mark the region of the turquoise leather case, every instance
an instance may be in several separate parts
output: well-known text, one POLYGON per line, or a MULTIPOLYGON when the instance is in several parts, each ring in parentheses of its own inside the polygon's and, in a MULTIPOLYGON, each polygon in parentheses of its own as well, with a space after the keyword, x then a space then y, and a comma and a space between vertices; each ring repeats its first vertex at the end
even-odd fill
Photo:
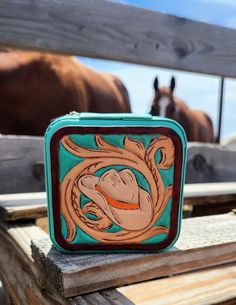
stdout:
POLYGON ((50 236, 53 243, 59 250, 70 252, 92 252, 153 251, 162 250, 173 245, 179 235, 182 209, 186 153, 186 136, 181 126, 174 121, 164 118, 147 115, 119 114, 72 113, 56 119, 49 126, 45 135, 45 165, 48 206, 49 228, 50 236))

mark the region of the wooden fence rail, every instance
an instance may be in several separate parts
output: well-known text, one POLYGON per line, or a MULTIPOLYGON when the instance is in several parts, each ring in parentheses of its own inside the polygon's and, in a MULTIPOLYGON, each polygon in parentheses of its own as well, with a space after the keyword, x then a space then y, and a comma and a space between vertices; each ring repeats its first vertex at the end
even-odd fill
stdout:
POLYGON ((118 254, 85 254, 77 255, 59 252, 51 243, 48 237, 33 241, 32 248, 32 255, 34 262, 41 270, 45 283, 44 288, 51 292, 54 291, 65 297, 69 297, 100 290, 143 281, 154 278, 158 278, 171 275, 232 262, 236 262, 236 238, 235 234, 236 230, 236 214, 228 214, 187 219, 183 221, 180 237, 173 249, 157 253, 148 253, 144 254, 140 253, 118 254))
POLYGON ((28 0, 2 0, 0 4, 0 43, 2 47, 9 46, 17 48, 24 48, 103 58, 133 63, 177 69, 231 77, 236 77, 236 30, 226 28, 167 15, 130 6, 102 0, 50 0, 42 0, 38 1, 28 0))

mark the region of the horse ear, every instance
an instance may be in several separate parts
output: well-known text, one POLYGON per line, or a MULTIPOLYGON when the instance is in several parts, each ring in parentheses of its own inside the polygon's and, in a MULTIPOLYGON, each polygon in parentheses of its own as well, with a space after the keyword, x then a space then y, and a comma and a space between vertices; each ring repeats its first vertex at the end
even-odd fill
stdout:
POLYGON ((156 77, 154 81, 154 89, 156 93, 159 89, 158 84, 158 78, 156 77))
POLYGON ((170 85, 170 89, 172 93, 173 93, 173 92, 175 88, 175 77, 172 76, 170 85))

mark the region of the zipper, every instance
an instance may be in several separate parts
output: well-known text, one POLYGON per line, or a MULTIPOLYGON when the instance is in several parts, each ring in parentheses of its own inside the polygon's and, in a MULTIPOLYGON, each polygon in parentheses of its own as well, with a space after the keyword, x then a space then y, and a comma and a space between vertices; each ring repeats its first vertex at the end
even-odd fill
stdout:
POLYGON ((73 111, 69 113, 69 116, 75 117, 79 117, 80 120, 118 120, 133 121, 148 120, 152 120, 152 116, 149 114, 142 114, 122 113, 95 113, 85 112, 79 113, 75 111, 73 111))

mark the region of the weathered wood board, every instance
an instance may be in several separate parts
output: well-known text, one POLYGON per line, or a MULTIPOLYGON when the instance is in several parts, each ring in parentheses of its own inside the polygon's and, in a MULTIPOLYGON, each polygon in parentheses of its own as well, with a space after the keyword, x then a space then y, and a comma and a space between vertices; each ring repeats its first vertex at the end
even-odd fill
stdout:
POLYGON ((94 293, 89 294, 85 294, 85 295, 67 299, 68 303, 71 305, 133 305, 135 304, 115 289, 109 289, 111 290, 106 290, 94 293))
POLYGON ((127 286, 117 289, 123 294, 131 300, 137 305, 151 305, 155 304, 162 305, 168 305, 172 304, 179 305, 209 305, 236 304, 236 264, 231 264, 213 268, 208 270, 200 271, 156 280, 127 286))
POLYGON ((49 291, 45 292, 44 282, 39 268, 32 262, 31 250, 30 246, 32 239, 39 239, 47 237, 49 236, 33 224, 29 224, 25 225, 10 225, 6 227, 2 226, 0 228, 0 277, 8 291, 8 293, 13 301, 14 304, 19 305, 89 305, 93 304, 100 305, 135 305, 120 293, 114 289, 74 298, 66 299, 59 295, 49 291))
POLYGON ((46 199, 46 193, 42 192, 36 193, 26 193, 12 194, 0 195, 0 218, 6 221, 12 221, 26 219, 35 219, 40 218, 46 216, 47 212, 46 199))
POLYGON ((206 202, 209 202, 209 200, 213 200, 215 197, 218 201, 220 197, 224 197, 231 196, 235 201, 236 197, 236 182, 221 182, 217 183, 203 183, 189 184, 185 184, 184 189, 184 198, 188 203, 188 201, 196 199, 198 202, 198 204, 202 204, 206 202), (201 201, 198 199, 201 198, 201 201))
POLYGON ((228 182, 218 183, 209 183, 189 184, 185 184, 184 191, 184 204, 183 209, 185 217, 195 216, 203 216, 217 214, 226 213, 236 208, 236 182, 228 182))
POLYGON ((30 305, 38 305, 43 304, 48 305, 55 304, 55 305, 60 303, 54 302, 50 297, 42 295, 39 283, 42 283, 41 277, 32 261, 30 247, 30 241, 29 234, 34 235, 36 239, 38 236, 45 237, 45 233, 39 231, 36 233, 33 225, 29 225, 22 230, 19 226, 12 226, 6 229, 0 226, 0 241, 1 245, 0 250, 0 277, 8 291, 14 304, 21 305, 29 304, 30 305))
POLYGON ((191 71, 230 77, 236 77, 236 31, 231 29, 159 13, 138 8, 102 0, 98 1, 94 0, 66 0, 49 1, 45 0, 38 1, 28 0, 6 0, 0 2, 0 45, 18 48, 25 48, 102 58, 154 66, 191 71))
POLYGON ((54 248, 48 238, 34 241, 32 245, 32 253, 35 264, 40 267, 46 281, 45 287, 51 291, 54 291, 67 297, 99 290, 147 280, 160 277, 167 276, 201 268, 232 262, 236 261, 236 215, 232 213, 228 214, 206 217, 187 219, 183 221, 181 234, 175 248, 169 250, 161 253, 137 254, 106 254, 76 255, 63 253, 54 248))

